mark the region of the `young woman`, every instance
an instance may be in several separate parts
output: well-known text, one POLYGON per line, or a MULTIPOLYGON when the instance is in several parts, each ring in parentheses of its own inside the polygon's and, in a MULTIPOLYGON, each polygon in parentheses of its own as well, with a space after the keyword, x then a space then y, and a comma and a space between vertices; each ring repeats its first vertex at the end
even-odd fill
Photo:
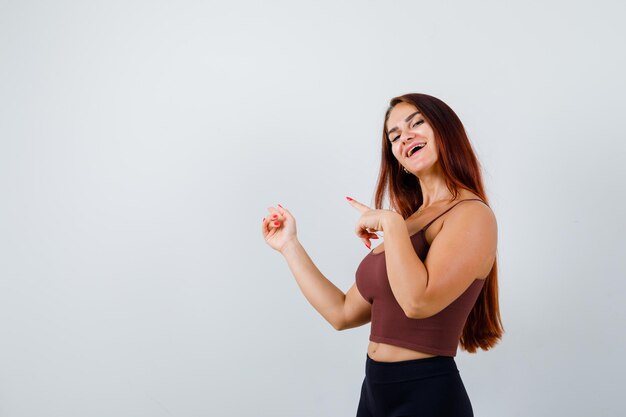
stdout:
POLYGON ((361 213, 355 232, 371 250, 370 239, 378 239, 377 231, 384 232, 384 242, 368 253, 358 266, 355 282, 345 294, 322 275, 298 241, 294 216, 284 207, 269 207, 270 216, 263 219, 262 232, 267 244, 284 256, 304 295, 317 311, 338 331, 372 323, 357 417, 426 416, 473 417, 473 409, 454 359, 459 344, 466 352, 475 353, 478 348, 488 350, 497 344, 504 332, 499 312, 497 273, 497 223, 486 197, 479 164, 461 122, 452 109, 439 99, 425 94, 407 94, 392 99, 384 119, 381 166, 375 198, 375 210, 348 197, 349 203, 361 213), (392 210, 381 209, 384 193, 388 193, 392 210))

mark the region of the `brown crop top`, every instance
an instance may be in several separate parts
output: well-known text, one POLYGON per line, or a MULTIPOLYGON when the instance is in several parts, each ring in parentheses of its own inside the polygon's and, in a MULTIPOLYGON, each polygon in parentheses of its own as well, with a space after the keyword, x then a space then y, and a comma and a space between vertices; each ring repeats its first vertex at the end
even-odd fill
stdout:
MULTIPOLYGON (((485 279, 475 279, 465 292, 445 308, 433 316, 422 319, 416 319, 408 318, 394 297, 388 279, 384 251, 376 254, 371 251, 360 263, 356 272, 356 285, 363 298, 372 304, 370 341, 385 343, 427 353, 444 356, 456 356, 457 349, 463 328, 467 318, 484 284, 485 279)), ((416 252, 421 261, 425 261, 429 247, 425 234, 426 229, 441 216, 463 201, 475 200, 483 202, 479 199, 466 199, 458 202, 435 218, 419 231, 410 237, 416 252)))

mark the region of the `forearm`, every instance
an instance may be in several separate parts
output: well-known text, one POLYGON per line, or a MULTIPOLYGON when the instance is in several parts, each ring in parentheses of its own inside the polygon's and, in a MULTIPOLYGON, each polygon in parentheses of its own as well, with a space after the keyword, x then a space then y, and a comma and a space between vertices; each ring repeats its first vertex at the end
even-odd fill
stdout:
POLYGON ((345 294, 322 274, 310 258, 298 240, 292 240, 286 244, 281 253, 284 257, 302 292, 308 301, 335 329, 339 329, 342 325, 345 294))
POLYGON ((411 316, 417 309, 421 297, 426 289, 428 277, 427 269, 416 253, 411 241, 405 220, 398 216, 391 216, 383 222, 385 253, 385 261, 389 283, 395 298, 407 316, 411 316))

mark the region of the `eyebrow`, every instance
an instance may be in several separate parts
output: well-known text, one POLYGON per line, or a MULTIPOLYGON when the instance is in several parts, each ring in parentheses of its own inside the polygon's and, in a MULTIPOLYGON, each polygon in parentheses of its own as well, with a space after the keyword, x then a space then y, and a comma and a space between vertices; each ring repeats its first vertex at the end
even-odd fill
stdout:
MULTIPOLYGON (((407 122, 415 115, 420 113, 421 112, 417 111, 411 114, 406 118, 405 117, 405 122, 407 122)), ((388 137, 389 135, 390 134, 398 129, 398 127, 396 126, 387 132, 388 137)))

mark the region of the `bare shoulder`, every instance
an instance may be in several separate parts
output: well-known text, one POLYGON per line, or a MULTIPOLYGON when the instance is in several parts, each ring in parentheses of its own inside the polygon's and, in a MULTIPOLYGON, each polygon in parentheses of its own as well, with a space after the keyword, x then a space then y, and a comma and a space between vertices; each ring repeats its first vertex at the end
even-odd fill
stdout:
POLYGON ((447 214, 443 220, 442 231, 445 230, 451 235, 461 236, 477 250, 485 257, 485 262, 481 270, 481 275, 485 275, 490 271, 497 247, 497 241, 498 229, 496 216, 492 209, 486 203, 479 201, 464 201, 457 206, 447 214))
POLYGON ((492 225, 493 227, 497 227, 496 215, 488 204, 478 196, 472 193, 467 193, 463 198, 459 198, 457 202, 458 206, 451 210, 448 216, 444 216, 449 220, 454 219, 455 221, 459 221, 459 219, 465 219, 466 221, 477 220, 485 223, 484 226, 492 225))
POLYGON ((443 219, 442 227, 447 222, 449 226, 453 224, 457 227, 463 227, 464 223, 473 222, 479 222, 481 226, 493 228, 497 232, 497 222, 495 214, 489 205, 481 198, 472 192, 467 191, 461 194, 454 205, 456 205, 443 219))
POLYGON ((459 204, 459 208, 464 207, 481 207, 490 211, 491 211, 491 207, 480 197, 472 193, 468 193, 456 199, 456 202, 462 202, 462 204, 459 204))

